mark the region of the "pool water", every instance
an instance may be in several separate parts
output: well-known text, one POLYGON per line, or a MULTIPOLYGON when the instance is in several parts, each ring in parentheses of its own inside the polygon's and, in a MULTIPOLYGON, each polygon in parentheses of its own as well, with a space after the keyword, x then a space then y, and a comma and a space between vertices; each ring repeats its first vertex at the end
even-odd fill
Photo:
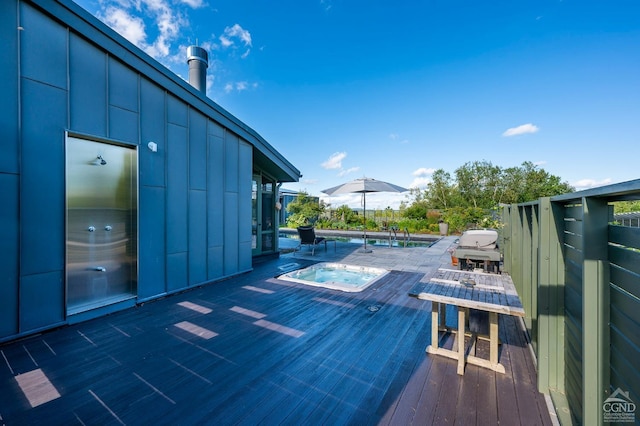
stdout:
MULTIPOLYGON (((425 248, 432 246, 437 240, 437 239, 425 241, 421 241, 413 240, 405 242, 400 239, 392 240, 390 244, 388 239, 382 238, 367 238, 367 245, 379 247, 396 247, 405 248, 403 247, 412 248, 420 247, 425 248)), ((331 239, 336 241, 357 244, 364 244, 364 239, 355 237, 332 236, 331 239)), ((298 234, 280 233, 280 238, 299 239, 298 234)))
MULTIPOLYGON (((388 239, 375 239, 367 238, 367 245, 371 246, 375 246, 386 247, 413 248, 420 247, 427 248, 433 245, 436 241, 409 241, 405 242, 401 240, 392 240, 390 244, 388 239)), ((350 243, 359 244, 364 244, 364 238, 340 237, 336 237, 332 239, 334 239, 338 241, 342 241, 350 243)))
POLYGON ((278 277, 279 279, 314 286, 349 292, 359 292, 365 289, 388 273, 390 271, 380 268, 363 267, 343 264, 325 262, 316 264, 306 268, 286 273, 278 277))

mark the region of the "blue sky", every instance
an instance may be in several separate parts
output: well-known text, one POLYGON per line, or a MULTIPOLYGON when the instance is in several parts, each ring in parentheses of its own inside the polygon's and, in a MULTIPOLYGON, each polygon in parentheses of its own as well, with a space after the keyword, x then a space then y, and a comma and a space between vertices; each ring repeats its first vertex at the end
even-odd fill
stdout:
MULTIPOLYGON (((209 51, 207 95, 263 136, 304 174, 300 182, 283 187, 323 196, 320 191, 363 175, 407 187, 424 187, 436 168, 452 173, 467 162, 485 160, 504 168, 518 166, 528 160, 579 189, 638 179, 640 175, 640 5, 637 0, 485 0, 366 1, 362 0, 75 0, 81 5, 181 77, 187 79, 186 46, 197 43, 209 51)), ((407 195, 369 194, 367 208, 395 207, 407 195)), ((326 198, 332 205, 360 206, 360 196, 349 195, 326 198)))

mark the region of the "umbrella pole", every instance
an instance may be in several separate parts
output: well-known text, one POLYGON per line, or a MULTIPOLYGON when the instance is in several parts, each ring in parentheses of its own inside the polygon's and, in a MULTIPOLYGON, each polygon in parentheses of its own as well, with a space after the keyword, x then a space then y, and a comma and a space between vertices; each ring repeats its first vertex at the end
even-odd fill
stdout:
POLYGON ((363 221, 364 229, 363 227, 364 235, 364 249, 366 252, 367 248, 366 229, 366 193, 363 193, 363 221))
POLYGON ((363 195, 363 209, 364 229, 364 247, 363 252, 367 253, 372 251, 367 249, 367 244, 366 223, 366 192, 364 192, 363 195))

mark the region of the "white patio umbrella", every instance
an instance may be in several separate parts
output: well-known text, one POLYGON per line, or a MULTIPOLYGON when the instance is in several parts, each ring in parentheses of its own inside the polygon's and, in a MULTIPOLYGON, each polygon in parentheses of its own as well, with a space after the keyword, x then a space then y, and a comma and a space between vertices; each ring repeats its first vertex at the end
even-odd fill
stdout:
POLYGON ((320 191, 330 196, 349 193, 359 193, 363 194, 364 222, 364 251, 367 252, 366 221, 366 193, 379 192, 395 192, 399 193, 408 191, 408 189, 386 182, 364 177, 330 188, 320 191))

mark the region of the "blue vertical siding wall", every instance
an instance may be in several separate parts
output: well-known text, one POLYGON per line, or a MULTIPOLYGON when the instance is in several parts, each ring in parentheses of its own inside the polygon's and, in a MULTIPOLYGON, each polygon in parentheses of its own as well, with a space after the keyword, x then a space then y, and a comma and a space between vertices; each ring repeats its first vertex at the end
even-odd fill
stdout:
POLYGON ((0 221, 3 225, 0 229, 0 271, 3 271, 0 275, 0 337, 14 334, 18 327, 18 286, 19 278, 18 274, 19 258, 18 254, 19 240, 19 212, 17 206, 19 198, 19 182, 18 175, 13 173, 0 172, 0 191, 3 201, 0 205, 0 221))
POLYGON ((207 221, 208 265, 208 279, 215 279, 223 276, 224 272, 223 266, 224 264, 223 249, 224 243, 224 211, 218 207, 224 205, 224 161, 225 156, 224 145, 224 138, 225 132, 223 128, 211 121, 208 122, 208 160, 209 164, 207 178, 207 184, 209 188, 216 188, 216 190, 207 192, 207 210, 208 214, 207 221))
POLYGON ((70 118, 70 128, 82 133, 98 135, 107 135, 108 106, 107 89, 107 63, 108 57, 106 53, 97 49, 88 42, 74 34, 70 34, 69 60, 70 84, 69 96, 70 118))
POLYGON ((0 189, 3 199, 0 205, 0 316, 0 342, 67 322, 65 303, 65 141, 67 132, 76 137, 138 148, 139 173, 138 188, 138 302, 249 270, 251 266, 251 185, 254 146, 218 121, 222 114, 189 102, 198 98, 180 85, 173 94, 166 75, 153 76, 154 68, 146 62, 128 63, 132 55, 113 53, 119 45, 101 32, 88 36, 68 24, 76 19, 83 32, 92 28, 56 1, 0 1, 0 32, 4 49, 0 61, 3 78, 0 102, 3 141, 0 145, 0 189), (148 142, 157 143, 157 153, 147 148, 148 142))
POLYGON ((15 62, 18 55, 18 40, 15 34, 15 23, 18 7, 15 2, 0 2, 0 26, 0 38, 2 42, 4 54, 0 55, 0 68, 4 77, 0 80, 0 90, 3 94, 0 98, 0 128, 3 134, 3 140, 0 144, 0 192, 2 199, 0 206, 0 220, 3 225, 0 230, 0 337, 14 334, 18 328, 18 304, 19 300, 17 284, 19 280, 19 194, 20 190, 19 173, 19 129, 17 125, 19 118, 18 104, 14 101, 19 98, 18 71, 15 62), (6 20, 12 24, 4 25, 6 20))

